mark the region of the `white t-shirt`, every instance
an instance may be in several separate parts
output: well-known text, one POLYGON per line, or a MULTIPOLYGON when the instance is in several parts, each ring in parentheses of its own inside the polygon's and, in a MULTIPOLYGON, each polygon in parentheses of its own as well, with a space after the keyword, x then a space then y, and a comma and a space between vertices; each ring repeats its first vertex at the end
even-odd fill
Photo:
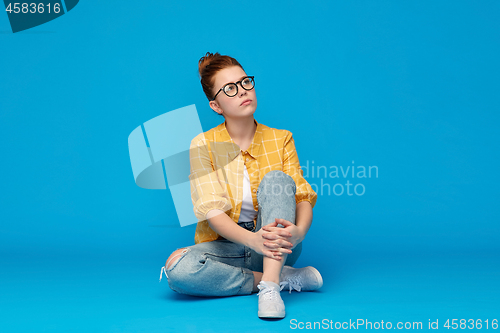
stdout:
POLYGON ((241 211, 238 222, 244 222, 253 221, 258 212, 254 210, 253 202, 250 183, 249 175, 245 164, 244 169, 243 192, 243 199, 241 209, 241 211))

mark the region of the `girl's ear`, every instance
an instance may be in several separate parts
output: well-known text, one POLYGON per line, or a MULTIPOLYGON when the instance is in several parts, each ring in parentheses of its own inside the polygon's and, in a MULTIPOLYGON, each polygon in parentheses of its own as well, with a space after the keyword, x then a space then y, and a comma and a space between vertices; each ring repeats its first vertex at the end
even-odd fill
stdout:
POLYGON ((223 110, 221 109, 216 101, 210 101, 209 104, 210 107, 216 112, 220 115, 222 115, 223 114, 223 110))

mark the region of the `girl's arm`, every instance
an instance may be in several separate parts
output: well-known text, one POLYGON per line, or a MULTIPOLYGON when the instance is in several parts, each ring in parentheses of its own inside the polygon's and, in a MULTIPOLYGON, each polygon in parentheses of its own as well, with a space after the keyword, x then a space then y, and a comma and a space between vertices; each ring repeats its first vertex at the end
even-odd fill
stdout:
POLYGON ((295 248, 299 243, 303 241, 311 225, 312 219, 312 205, 307 201, 302 201, 297 204, 296 213, 296 219, 295 224, 289 221, 280 218, 276 218, 275 222, 284 226, 284 228, 278 228, 274 225, 268 225, 263 227, 264 231, 276 232, 280 229, 287 230, 292 235, 286 239, 293 245, 291 249, 295 248))
POLYGON ((301 240, 302 241, 307 233, 311 225, 313 216, 312 206, 309 201, 302 201, 297 204, 296 209, 296 225, 300 232, 301 240))
POLYGON ((255 233, 243 228, 238 225, 223 211, 214 209, 208 212, 206 216, 209 222, 210 227, 217 233, 223 237, 231 241, 251 248, 258 253, 277 260, 281 260, 281 253, 285 253, 290 254, 292 251, 288 248, 293 247, 291 243, 273 234, 276 234, 283 237, 291 237, 292 235, 287 231, 282 228, 274 232, 269 232, 262 229, 255 233))

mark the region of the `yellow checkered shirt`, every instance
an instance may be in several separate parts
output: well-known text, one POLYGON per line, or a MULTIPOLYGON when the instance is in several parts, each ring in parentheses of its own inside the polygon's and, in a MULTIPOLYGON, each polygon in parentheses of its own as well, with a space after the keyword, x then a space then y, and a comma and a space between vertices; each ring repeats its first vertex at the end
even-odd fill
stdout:
POLYGON ((303 201, 309 201, 314 208, 316 201, 317 195, 303 176, 291 131, 272 128, 256 122, 257 126, 252 143, 246 151, 242 151, 231 138, 224 123, 197 136, 191 141, 190 152, 190 172, 191 196, 195 215, 199 221, 195 233, 195 244, 212 241, 222 237, 210 228, 206 215, 210 210, 217 209, 224 211, 236 224, 239 219, 243 197, 244 166, 246 166, 249 175, 254 209, 258 211, 256 191, 262 179, 269 171, 279 170, 289 175, 294 179, 296 186, 296 203, 303 201))

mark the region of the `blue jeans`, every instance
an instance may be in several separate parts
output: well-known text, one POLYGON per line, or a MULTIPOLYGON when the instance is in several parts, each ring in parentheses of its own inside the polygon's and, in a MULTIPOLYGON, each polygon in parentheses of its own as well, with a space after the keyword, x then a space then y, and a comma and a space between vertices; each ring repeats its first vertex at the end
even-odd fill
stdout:
MULTIPOLYGON (((186 247, 182 256, 175 264, 165 270, 170 288, 179 293, 197 296, 220 296, 243 295, 252 294, 254 279, 252 271, 263 272, 263 256, 250 248, 224 239, 198 244, 186 247)), ((282 218, 295 224, 296 203, 295 199, 296 185, 292 177, 276 169, 266 174, 259 185, 257 193, 258 213, 255 228, 253 221, 237 223, 242 227, 254 232, 260 230, 261 226, 274 222, 276 218, 282 218)), ((293 266, 300 255, 303 243, 299 243, 286 258, 285 265, 293 266)))

